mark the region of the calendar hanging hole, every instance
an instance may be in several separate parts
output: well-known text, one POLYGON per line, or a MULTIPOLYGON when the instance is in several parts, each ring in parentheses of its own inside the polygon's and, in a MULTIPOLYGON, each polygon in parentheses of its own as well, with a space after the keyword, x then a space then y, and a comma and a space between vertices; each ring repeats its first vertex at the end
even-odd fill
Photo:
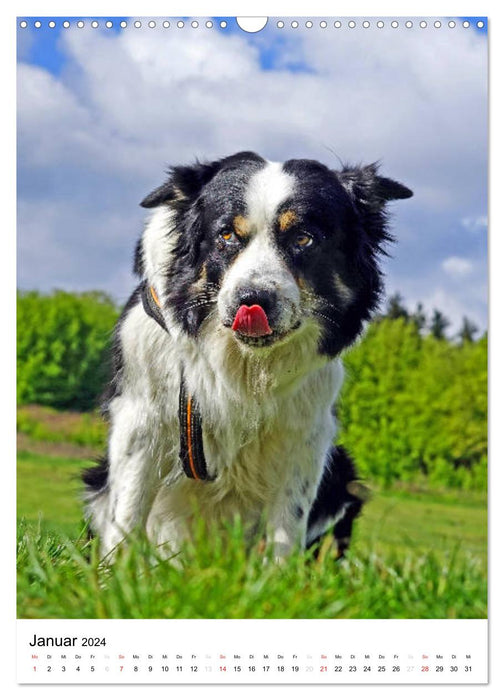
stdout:
POLYGON ((268 21, 268 17, 237 17, 236 20, 239 27, 244 31, 251 33, 256 33, 262 30, 266 25, 268 21))

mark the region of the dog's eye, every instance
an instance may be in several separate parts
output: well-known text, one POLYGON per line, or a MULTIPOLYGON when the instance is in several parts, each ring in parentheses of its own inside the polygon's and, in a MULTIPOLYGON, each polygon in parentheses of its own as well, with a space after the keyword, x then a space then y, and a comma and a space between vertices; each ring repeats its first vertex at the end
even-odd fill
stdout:
POLYGON ((294 242, 296 247, 303 249, 309 247, 313 242, 313 237, 306 233, 300 233, 295 237, 294 242))
POLYGON ((219 239, 223 241, 224 243, 229 244, 239 242, 239 239, 237 235, 233 231, 225 230, 225 231, 219 234, 219 239))

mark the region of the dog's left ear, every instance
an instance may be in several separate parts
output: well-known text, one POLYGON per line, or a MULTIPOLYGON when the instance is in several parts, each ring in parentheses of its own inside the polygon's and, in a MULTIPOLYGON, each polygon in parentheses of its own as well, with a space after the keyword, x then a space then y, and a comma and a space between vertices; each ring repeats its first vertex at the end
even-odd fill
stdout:
POLYGON ((354 168, 346 167, 336 173, 339 181, 351 196, 358 209, 363 208, 369 212, 379 212, 387 202, 393 200, 410 198, 414 194, 411 190, 398 182, 378 175, 378 165, 374 163, 366 166, 354 168))
POLYGON ((140 205, 146 208, 151 208, 167 204, 182 209, 190 204, 196 199, 204 185, 210 181, 219 169, 221 165, 221 160, 208 163, 202 163, 198 162, 190 166, 178 166, 171 168, 168 172, 168 178, 163 185, 157 188, 143 199, 140 205))

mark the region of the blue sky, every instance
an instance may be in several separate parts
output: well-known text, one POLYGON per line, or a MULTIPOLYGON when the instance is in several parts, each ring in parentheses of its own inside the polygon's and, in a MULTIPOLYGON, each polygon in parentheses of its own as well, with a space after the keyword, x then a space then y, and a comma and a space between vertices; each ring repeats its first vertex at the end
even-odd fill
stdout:
POLYGON ((464 314, 486 328, 487 264, 487 159, 486 26, 480 31, 472 17, 470 29, 447 27, 407 28, 367 28, 277 28, 271 18, 266 29, 253 35, 242 32, 231 17, 226 28, 191 26, 150 29, 144 17, 141 28, 120 29, 118 17, 112 29, 92 28, 88 17, 83 28, 62 29, 60 17, 50 30, 45 17, 41 28, 18 29, 18 285, 22 288, 104 289, 123 303, 133 286, 130 257, 145 215, 137 203, 163 179, 164 169, 171 164, 226 155, 237 150, 252 149, 275 161, 296 157, 316 158, 337 169, 340 160, 358 163, 381 160, 383 174, 404 182, 415 191, 414 199, 391 205, 396 242, 386 263, 388 294, 400 291, 411 308, 421 300, 427 309, 440 308, 452 319, 454 334, 464 314))

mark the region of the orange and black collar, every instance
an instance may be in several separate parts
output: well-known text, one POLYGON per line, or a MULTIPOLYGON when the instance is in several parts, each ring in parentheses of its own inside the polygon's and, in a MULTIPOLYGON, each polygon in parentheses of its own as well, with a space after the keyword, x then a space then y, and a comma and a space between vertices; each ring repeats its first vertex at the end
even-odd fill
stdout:
MULTIPOLYGON (((202 481, 209 481, 213 480, 208 473, 203 446, 202 418, 197 402, 188 392, 182 370, 180 381, 179 407, 180 458, 185 474, 190 478, 202 481)), ((153 287, 144 282, 141 287, 141 297, 144 310, 152 318, 167 332, 169 332, 162 314, 158 297, 153 287)))

